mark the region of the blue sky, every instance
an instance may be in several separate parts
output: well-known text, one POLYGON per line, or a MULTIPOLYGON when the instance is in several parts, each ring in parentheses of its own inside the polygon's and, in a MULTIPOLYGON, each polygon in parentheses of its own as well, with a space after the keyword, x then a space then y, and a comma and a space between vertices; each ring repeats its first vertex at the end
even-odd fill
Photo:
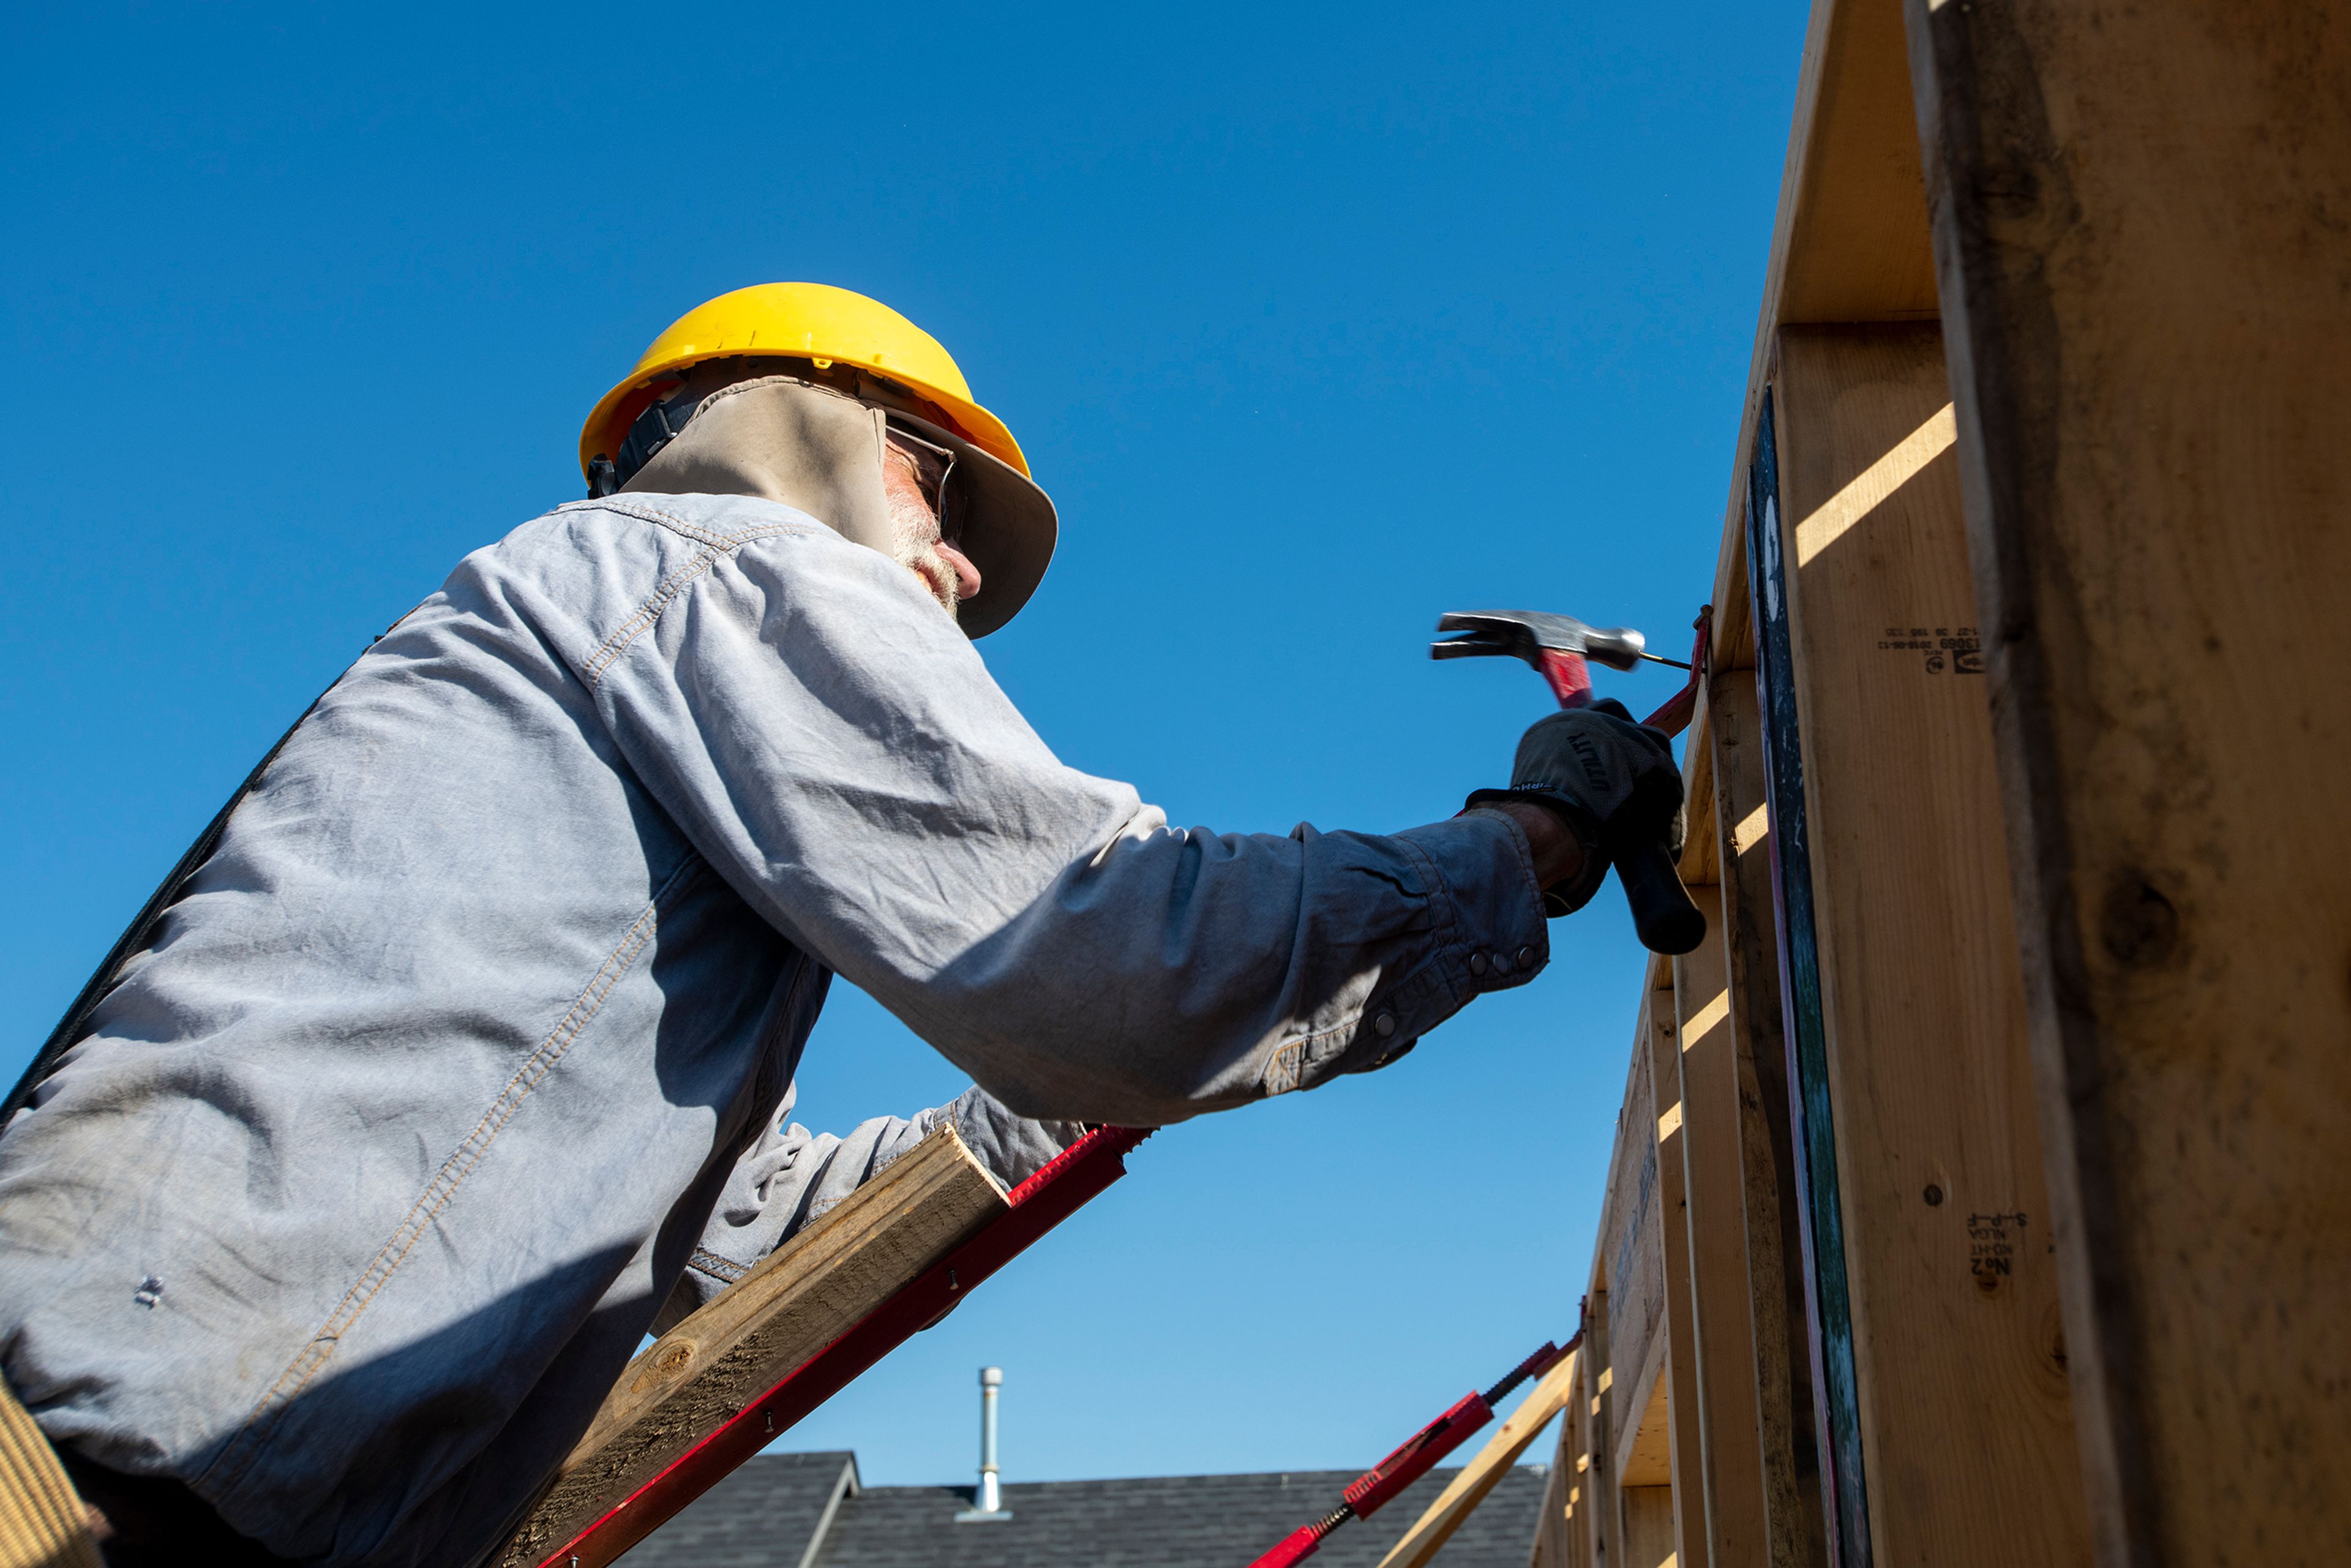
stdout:
MULTIPOLYGON (((22 17, 4 127, 12 243, 0 253, 8 458, 0 483, 17 585, 0 631, 1 814, 0 1069, 14 1077, 151 888, 287 723, 464 554, 580 491, 573 444, 586 409, 674 314, 746 282, 807 277, 873 294, 938 336, 1022 443, 1064 517, 1061 555, 1031 608, 982 647, 996 675, 1066 761, 1133 781, 1176 821, 1225 831, 1394 830, 1450 815, 1468 789, 1502 781, 1515 737, 1550 701, 1524 666, 1425 657, 1440 612, 1504 605, 1635 624, 1677 653, 1710 581, 1802 34, 1801 6, 1675 7, 52 7, 22 17)), ((789 1446, 855 1448, 869 1481, 955 1481, 974 1466, 977 1366, 1002 1364, 1007 1479, 1361 1466, 1573 1321, 1628 1053, 1641 956, 1614 887, 1554 932, 1555 962, 1534 986, 1479 1002, 1394 1070, 1165 1131, 1136 1153, 1129 1178, 799 1429, 789 1446)), ((829 1128, 950 1098, 962 1080, 875 1006, 839 989, 801 1074, 801 1119, 829 1128)), ((1643 712, 1673 679, 1599 676, 1643 712)))

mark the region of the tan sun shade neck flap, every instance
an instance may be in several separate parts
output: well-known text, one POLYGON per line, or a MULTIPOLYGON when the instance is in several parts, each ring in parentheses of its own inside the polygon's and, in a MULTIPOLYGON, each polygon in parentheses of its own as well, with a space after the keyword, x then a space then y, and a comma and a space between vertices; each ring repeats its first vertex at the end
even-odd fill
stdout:
POLYGON ((779 374, 725 386, 703 401, 682 430, 622 487, 622 492, 737 494, 772 499, 814 517, 852 541, 891 555, 894 542, 882 469, 887 419, 896 419, 957 455, 949 482, 961 524, 956 543, 983 575, 981 593, 958 606, 957 622, 974 639, 1001 627, 1027 602, 1051 561, 1059 524, 1052 502, 1033 481, 959 435, 902 412, 890 413, 830 388, 779 374))

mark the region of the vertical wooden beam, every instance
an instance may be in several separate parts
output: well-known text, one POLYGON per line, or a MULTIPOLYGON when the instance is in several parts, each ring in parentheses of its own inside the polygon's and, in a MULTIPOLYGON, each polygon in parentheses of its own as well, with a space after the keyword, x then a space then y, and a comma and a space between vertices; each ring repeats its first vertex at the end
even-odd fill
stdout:
MULTIPOLYGON (((1593 1449, 1593 1427, 1587 1399, 1570 1403, 1576 1434, 1573 1446, 1576 1473, 1571 1479, 1569 1494, 1568 1542, 1569 1559, 1580 1568, 1594 1568, 1597 1541, 1593 1515, 1595 1491, 1593 1449)), ((1588 1338, 1583 1352, 1584 1365, 1579 1378, 1587 1393, 1592 1384, 1591 1370, 1592 1343, 1588 1338)))
POLYGON ((1583 1353, 1588 1359, 1589 1375, 1583 1406, 1589 1462, 1582 1477, 1585 1494, 1586 1541, 1592 1563, 1599 1568, 1614 1563, 1610 1554, 1617 1542, 1615 1469, 1610 1437, 1613 1422, 1614 1384, 1610 1324, 1610 1295, 1604 1285, 1591 1291, 1585 1314, 1583 1353))
POLYGON ((1623 1568, 1674 1568, 1676 1558, 1673 1489, 1668 1486, 1639 1485, 1623 1489, 1625 1523, 1623 1568))
POLYGON ((2263 0, 2237 4, 1907 4, 1911 52, 1956 408, 1959 470, 1989 664, 2075 1390, 2100 1561, 2171 1568, 2351 1562, 2351 1176, 2342 1148, 2351 1106, 2351 848, 2335 783, 2351 770, 2351 19, 2342 7, 2263 0))
POLYGON ((1801 1243, 1803 1321, 1817 1452, 1825 1560, 1835 1568, 1869 1568, 1871 1551, 1857 1371, 1822 992, 1799 685, 1793 672, 1791 591, 1795 569, 1784 559, 1775 401, 1768 388, 1758 416, 1750 475, 1747 538, 1759 703, 1758 724, 1765 784, 1772 917, 1778 938, 1778 994, 1785 1044, 1792 1167, 1801 1243))
POLYGON ((1699 883, 1689 890, 1708 923, 1708 939, 1698 949, 1675 961, 1673 1018, 1682 1115, 1678 1134, 1684 1176, 1684 1212, 1692 1333, 1687 1342, 1694 1387, 1693 1425, 1700 1435, 1697 1487, 1687 1487, 1681 1498, 1686 1534, 1694 1517, 1703 1531, 1707 1559, 1718 1568, 1765 1568, 1769 1562, 1755 1352, 1750 1320, 1739 1096, 1719 885, 1699 883), (1702 1496, 1703 1509, 1693 1509, 1690 1499, 1702 1496))
POLYGON ((1948 386, 1937 328, 1892 325, 1784 329, 1776 392, 1781 553, 1801 737, 1824 1043, 1834 1128, 1874 1560, 1889 1564, 1975 1563, 1983 1558, 1982 1521, 1997 1510, 2003 1563, 2072 1567, 2090 1550, 2059 1325, 2058 1289, 2035 1120, 2000 803, 1955 466, 1948 386))
POLYGON ((1683 1096, 1671 965, 1656 965, 1652 976, 1664 988, 1651 991, 1647 1011, 1653 1114, 1651 1127, 1656 1145, 1664 1294, 1662 1383, 1665 1386, 1676 1558, 1679 1568, 1706 1568, 1711 1560, 1706 1525, 1706 1473, 1702 1431, 1706 1425, 1698 1393, 1698 1359, 1685 1164, 1687 1107, 1683 1096))
MULTIPOLYGON (((1805 1298, 1779 976, 1765 777, 1754 670, 1747 667, 1719 669, 1708 680, 1707 705, 1721 874, 1719 937, 1729 988, 1727 1028, 1735 1078, 1748 1315, 1753 1354, 1756 1445, 1761 1474, 1764 1548, 1770 1568, 1813 1568, 1826 1561, 1822 1514, 1822 1486, 1804 1312, 1805 1298)), ((1733 580, 1736 600, 1747 599, 1743 570, 1733 580)))
MULTIPOLYGON (((1571 1416, 1559 1433, 1538 1514, 1537 1526, 1530 1557, 1530 1568, 1590 1568, 1573 1556, 1568 1529, 1571 1505, 1570 1497, 1576 1477, 1573 1448, 1574 1426, 1571 1416)), ((1571 1390, 1571 1413, 1574 1400, 1571 1390)))
POLYGON ((1592 1484, 1588 1475, 1592 1469, 1590 1402, 1592 1343, 1588 1337, 1579 1354, 1579 1367, 1562 1425, 1560 1462, 1565 1471, 1564 1511, 1555 1541, 1560 1555, 1552 1560, 1553 1564, 1566 1563, 1577 1568, 1593 1568, 1590 1520, 1592 1484))
MULTIPOLYGON (((1607 1444, 1614 1459, 1611 1480, 1624 1469, 1635 1427, 1646 1412, 1646 1375, 1655 1364, 1655 1349, 1667 1333, 1658 1154, 1649 1042, 1660 1003, 1656 992, 1645 993, 1633 1035, 1626 1086, 1621 1104, 1600 1242, 1607 1295, 1608 1356, 1603 1366, 1615 1396, 1608 1402, 1607 1444)), ((1651 965, 1652 978, 1662 964, 1651 965)))

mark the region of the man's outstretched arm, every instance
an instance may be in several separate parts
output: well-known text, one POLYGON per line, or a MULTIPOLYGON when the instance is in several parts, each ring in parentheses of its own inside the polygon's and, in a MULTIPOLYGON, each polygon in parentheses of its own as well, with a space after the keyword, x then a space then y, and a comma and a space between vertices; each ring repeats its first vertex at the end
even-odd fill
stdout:
POLYGON ((594 674, 599 706, 630 763, 712 862, 767 918, 887 1007, 1018 1113, 1156 1125, 1387 1061, 1478 993, 1523 982, 1549 957, 1538 868, 1526 831, 1507 813, 1482 810, 1398 834, 1231 835, 1171 828, 1131 788, 1062 767, 999 691, 967 640, 897 563, 813 528, 756 540, 716 557, 594 674))

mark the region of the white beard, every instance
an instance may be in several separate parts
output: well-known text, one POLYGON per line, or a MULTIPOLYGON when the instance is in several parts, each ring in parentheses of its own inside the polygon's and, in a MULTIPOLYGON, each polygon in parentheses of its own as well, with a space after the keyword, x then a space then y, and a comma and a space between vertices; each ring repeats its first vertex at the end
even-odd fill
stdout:
POLYGON ((956 572, 935 549, 941 534, 935 515, 916 498, 905 495, 893 486, 887 497, 893 533, 893 555, 904 565, 916 572, 952 618, 957 613, 956 572))

